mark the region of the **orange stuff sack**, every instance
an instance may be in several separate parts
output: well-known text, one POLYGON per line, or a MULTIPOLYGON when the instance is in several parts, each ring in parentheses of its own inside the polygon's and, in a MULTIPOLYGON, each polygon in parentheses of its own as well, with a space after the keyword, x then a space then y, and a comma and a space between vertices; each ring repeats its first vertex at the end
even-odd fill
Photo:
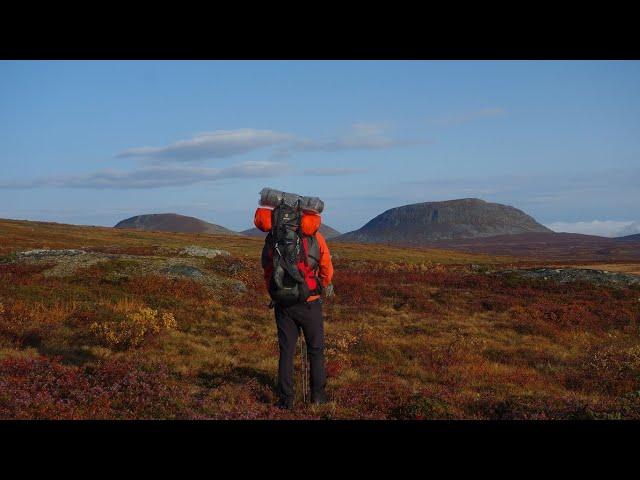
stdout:
POLYGON ((303 212, 303 214, 300 222, 300 226, 303 234, 307 236, 311 236, 315 234, 319 228, 321 221, 321 216, 315 213, 309 212, 303 212))
POLYGON ((257 208, 254 217, 254 225, 260 230, 264 232, 269 232, 272 227, 272 210, 267 208, 257 208))

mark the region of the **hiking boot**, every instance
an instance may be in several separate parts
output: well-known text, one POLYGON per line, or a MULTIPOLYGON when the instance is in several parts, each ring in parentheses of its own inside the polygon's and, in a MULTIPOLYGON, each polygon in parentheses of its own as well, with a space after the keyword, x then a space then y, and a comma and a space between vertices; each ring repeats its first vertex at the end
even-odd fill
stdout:
POLYGON ((280 398, 277 402, 275 406, 280 409, 285 410, 292 410, 293 408, 293 400, 291 399, 284 399, 280 398))

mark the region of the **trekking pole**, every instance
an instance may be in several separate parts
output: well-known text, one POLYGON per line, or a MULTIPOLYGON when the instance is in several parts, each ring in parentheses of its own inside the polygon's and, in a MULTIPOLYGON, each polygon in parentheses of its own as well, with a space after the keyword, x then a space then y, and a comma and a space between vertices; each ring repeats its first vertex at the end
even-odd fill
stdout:
POLYGON ((310 378, 310 367, 309 362, 308 351, 306 343, 306 338, 304 344, 304 354, 305 376, 305 390, 306 394, 307 402, 311 401, 310 378))
POLYGON ((303 403, 307 403, 308 379, 308 372, 306 348, 306 342, 304 341, 302 328, 299 326, 299 337, 301 357, 301 385, 302 391, 303 403))

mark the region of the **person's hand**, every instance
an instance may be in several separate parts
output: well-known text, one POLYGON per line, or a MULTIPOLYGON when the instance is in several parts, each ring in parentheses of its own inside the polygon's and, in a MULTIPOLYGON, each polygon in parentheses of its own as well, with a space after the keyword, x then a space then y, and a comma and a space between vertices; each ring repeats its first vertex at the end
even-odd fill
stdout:
POLYGON ((332 297, 334 294, 334 288, 332 283, 325 288, 325 296, 328 297, 332 297))

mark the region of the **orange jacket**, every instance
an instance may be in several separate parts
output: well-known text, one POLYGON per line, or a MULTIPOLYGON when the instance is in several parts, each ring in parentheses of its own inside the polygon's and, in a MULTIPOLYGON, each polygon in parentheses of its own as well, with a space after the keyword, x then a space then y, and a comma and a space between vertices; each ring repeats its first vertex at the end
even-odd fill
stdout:
MULTIPOLYGON (((319 251, 318 272, 318 277, 323 287, 327 287, 332 281, 334 270, 332 263, 329 249, 325 239, 318 231, 315 235, 318 245, 319 251)), ((273 266, 270 260, 272 257, 272 253, 265 244, 262 257, 262 264, 264 272, 264 278, 268 289, 270 277, 273 270, 273 266)), ((311 295, 306 302, 310 302, 320 298, 320 295, 311 295)))

